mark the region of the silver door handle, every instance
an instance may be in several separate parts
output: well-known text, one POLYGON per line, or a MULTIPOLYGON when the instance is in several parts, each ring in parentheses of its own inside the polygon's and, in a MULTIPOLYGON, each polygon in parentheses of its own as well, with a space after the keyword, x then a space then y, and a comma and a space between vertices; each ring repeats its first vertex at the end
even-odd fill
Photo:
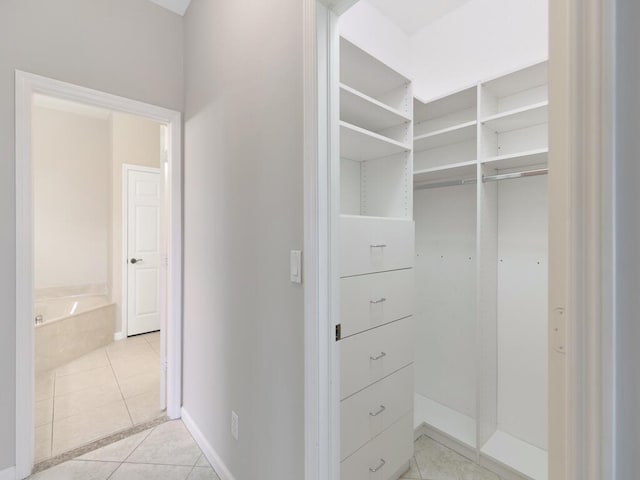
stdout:
POLYGON ((371 417, 375 417, 382 413, 386 410, 386 406, 382 405, 381 404, 379 410, 374 413, 375 412, 369 412, 369 414, 371 417))
POLYGON ((377 300, 370 300, 370 304, 378 304, 386 302, 387 299, 383 297, 377 300))
POLYGON ((143 259, 140 259, 132 258, 130 261, 131 264, 135 264, 141 262, 143 262, 143 259))
POLYGON ((371 243, 370 248, 384 248, 388 246, 385 244, 372 244, 371 243))
POLYGON ((369 468, 370 472, 374 473, 380 470, 386 463, 387 462, 383 459, 380 459, 380 463, 375 467, 371 467, 369 468))
POLYGON ((385 357, 386 355, 386 353, 384 352, 382 352, 377 356, 376 357, 370 356, 370 360, 375 361, 379 360, 385 357))

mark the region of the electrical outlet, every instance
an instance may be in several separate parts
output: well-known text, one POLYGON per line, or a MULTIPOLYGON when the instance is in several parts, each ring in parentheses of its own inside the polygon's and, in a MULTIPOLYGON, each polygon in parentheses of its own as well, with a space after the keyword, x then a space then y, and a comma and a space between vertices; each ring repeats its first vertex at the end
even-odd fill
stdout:
POLYGON ((235 440, 238 440, 239 436, 239 418, 236 412, 232 410, 231 419, 231 431, 232 435, 235 440))

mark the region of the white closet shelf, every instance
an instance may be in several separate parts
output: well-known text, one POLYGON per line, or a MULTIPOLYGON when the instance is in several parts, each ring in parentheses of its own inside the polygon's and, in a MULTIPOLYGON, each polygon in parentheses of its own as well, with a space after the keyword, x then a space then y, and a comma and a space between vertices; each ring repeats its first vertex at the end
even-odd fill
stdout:
POLYGON ((483 82, 483 88, 487 89, 491 94, 497 97, 505 97, 516 94, 523 91, 546 85, 548 80, 548 61, 544 61, 516 71, 506 75, 502 75, 494 79, 483 82))
POLYGON ((544 101, 535 104, 504 112, 485 118, 482 122, 482 124, 497 133, 501 133, 521 129, 548 122, 548 101, 544 101))
POLYGON ((341 119, 347 122, 375 132, 388 128, 403 124, 411 121, 411 118, 405 114, 345 84, 340 84, 340 115, 341 119))
POLYGON ((389 66, 366 52, 341 36, 340 43, 340 81, 370 96, 376 97, 387 93, 410 83, 410 80, 394 70, 389 66))
POLYGON ((482 164, 495 169, 499 170, 537 165, 546 165, 548 161, 548 149, 544 148, 511 154, 492 157, 482 160, 482 164))
POLYGON ((414 171, 414 184, 423 184, 437 181, 452 180, 458 180, 472 178, 476 177, 477 173, 477 163, 474 159, 474 161, 463 162, 414 171))
POLYGON ((499 430, 497 430, 481 449, 481 454, 493 460, 534 480, 548 480, 548 456, 547 451, 519 439, 499 430))
POLYGON ((390 156, 410 151, 411 147, 389 138, 343 121, 340 121, 340 151, 341 157, 355 161, 366 161, 390 156))
POLYGON ((472 448, 475 448, 476 440, 476 421, 470 417, 416 393, 414 400, 414 427, 419 427, 424 423, 438 430, 443 434, 458 442, 462 443, 472 448))
POLYGON ((458 112, 476 108, 477 100, 477 86, 469 88, 428 101, 426 103, 416 98, 414 100, 414 123, 419 123, 436 119, 454 114, 458 112))
POLYGON ((473 139, 477 136, 477 121, 470 121, 448 128, 428 133, 420 136, 414 137, 414 151, 421 151, 428 150, 446 145, 458 143, 473 139))

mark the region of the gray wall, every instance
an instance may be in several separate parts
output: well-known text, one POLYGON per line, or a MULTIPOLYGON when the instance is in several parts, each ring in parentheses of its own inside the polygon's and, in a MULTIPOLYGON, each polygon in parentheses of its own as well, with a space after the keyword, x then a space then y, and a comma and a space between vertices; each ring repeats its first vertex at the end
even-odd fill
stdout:
POLYGON ((302 43, 302 3, 298 0, 242 0, 226 1, 194 0, 186 15, 185 30, 185 164, 184 407, 237 480, 259 479, 298 480, 304 478, 304 339, 303 292, 301 286, 289 283, 288 250, 303 247, 302 43), (239 413, 240 437, 236 442, 230 434, 231 410, 239 413))
POLYGON ((617 41, 618 57, 617 72, 617 174, 617 229, 616 233, 617 263, 617 444, 617 479, 622 480, 637 478, 640 470, 640 358, 640 177, 640 95, 638 91, 640 84, 640 57, 638 53, 640 42, 640 2, 636 0, 618 0, 617 41))
POLYGON ((182 111, 183 18, 144 0, 0 0, 0 307, 0 448, 0 471, 15 464, 15 212, 14 165, 14 70, 18 69, 182 111))

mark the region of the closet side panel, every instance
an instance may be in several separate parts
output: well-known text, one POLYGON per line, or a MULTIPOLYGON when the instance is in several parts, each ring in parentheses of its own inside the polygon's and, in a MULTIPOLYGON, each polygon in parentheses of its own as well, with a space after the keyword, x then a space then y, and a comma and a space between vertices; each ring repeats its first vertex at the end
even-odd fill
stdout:
POLYGON ((500 181, 498 196, 498 390, 498 422, 500 430, 543 449, 547 449, 547 364, 548 242, 547 177, 500 181))
POLYGON ((496 263, 497 253, 498 217, 497 213, 498 187, 495 183, 480 183, 480 190, 478 196, 478 240, 479 238, 477 279, 478 285, 478 315, 476 344, 477 360, 478 429, 477 438, 479 446, 483 446, 496 431, 498 418, 497 409, 498 370, 497 363, 498 340, 497 335, 497 267, 496 263))
POLYGON ((475 301, 476 259, 476 190, 474 186, 459 187, 418 190, 414 191, 414 216, 416 223, 416 337, 417 341, 415 353, 416 393, 475 419, 476 308, 475 301))

